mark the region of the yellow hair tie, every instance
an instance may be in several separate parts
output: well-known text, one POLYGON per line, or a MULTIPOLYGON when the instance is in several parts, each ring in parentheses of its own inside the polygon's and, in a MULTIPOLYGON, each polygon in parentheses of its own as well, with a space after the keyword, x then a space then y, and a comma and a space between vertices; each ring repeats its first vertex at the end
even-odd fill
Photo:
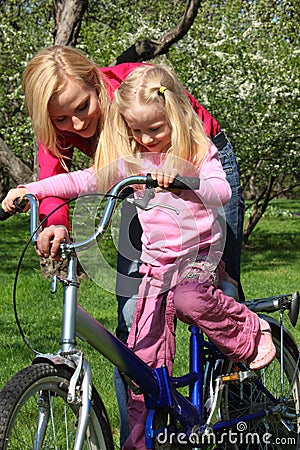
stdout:
POLYGON ((161 86, 159 89, 159 94, 165 95, 164 94, 164 93, 167 89, 167 87, 165 86, 161 86))

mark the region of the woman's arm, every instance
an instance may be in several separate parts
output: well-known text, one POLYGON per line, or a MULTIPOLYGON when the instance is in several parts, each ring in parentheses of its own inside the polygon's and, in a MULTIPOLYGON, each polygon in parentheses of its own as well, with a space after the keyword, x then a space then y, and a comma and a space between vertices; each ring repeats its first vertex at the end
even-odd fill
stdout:
POLYGON ((216 136, 221 130, 220 125, 216 119, 212 117, 210 113, 188 92, 186 90, 186 93, 189 98, 191 104, 203 124, 204 130, 206 135, 212 140, 212 138, 216 136))
MULTIPOLYGON (((38 154, 39 176, 39 180, 40 180, 62 173, 67 173, 61 162, 60 159, 50 153, 49 150, 44 148, 40 142, 38 154)), ((69 208, 67 204, 61 207, 47 219, 43 226, 46 227, 52 225, 56 225, 60 224, 63 225, 69 229, 69 208)), ((57 197, 48 197, 41 201, 40 200, 39 210, 40 220, 42 220, 56 208, 63 204, 63 200, 57 197)), ((70 147, 65 153, 66 159, 65 157, 64 162, 69 170, 73 151, 70 147)))

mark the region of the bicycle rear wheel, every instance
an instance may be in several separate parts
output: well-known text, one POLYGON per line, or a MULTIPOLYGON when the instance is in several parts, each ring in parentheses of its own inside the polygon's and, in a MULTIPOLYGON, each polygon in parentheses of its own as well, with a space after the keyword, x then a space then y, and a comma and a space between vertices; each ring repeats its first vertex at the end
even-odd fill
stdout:
MULTIPOLYGON (((299 352, 296 345, 288 333, 284 332, 284 347, 283 351, 284 373, 281 377, 280 364, 280 328, 277 322, 264 317, 271 324, 273 340, 277 351, 275 360, 269 365, 260 371, 260 381, 279 402, 280 409, 277 413, 268 415, 255 421, 247 422, 243 421, 242 417, 265 409, 274 407, 274 403, 256 382, 248 382, 226 385, 223 392, 221 411, 222 420, 236 419, 241 418, 235 429, 234 434, 224 430, 223 438, 225 442, 218 448, 227 449, 275 449, 283 448, 287 450, 300 449, 300 369, 299 352)), ((224 373, 234 372, 234 363, 228 361, 224 373)))
MULTIPOLYGON (((0 394, 0 450, 52 449, 63 450, 72 449, 74 445, 79 408, 77 404, 68 404, 67 399, 68 387, 72 373, 71 369, 63 367, 56 367, 46 364, 38 364, 27 367, 14 376, 3 389, 0 394), (39 425, 39 436, 43 435, 42 443, 36 444, 37 429, 39 425), (38 422, 38 417, 47 417, 45 419, 38 422), (44 433, 40 432, 42 426, 44 433)), ((113 440, 109 423, 105 408, 96 390, 93 388, 91 415, 89 422, 83 449, 96 450, 114 449, 113 440)))

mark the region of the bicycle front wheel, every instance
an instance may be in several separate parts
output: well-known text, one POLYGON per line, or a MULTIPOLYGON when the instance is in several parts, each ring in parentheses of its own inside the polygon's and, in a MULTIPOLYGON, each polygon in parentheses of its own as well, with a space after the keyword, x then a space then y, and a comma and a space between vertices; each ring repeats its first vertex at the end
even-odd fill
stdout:
MULTIPOLYGON (((68 450, 74 447, 76 431, 78 420, 79 408, 78 404, 71 404, 67 402, 68 387, 72 376, 72 370, 64 367, 56 367, 46 364, 38 364, 27 367, 14 376, 3 389, 0 394, 0 450, 20 450, 33 449, 44 450, 48 449, 63 450, 68 450)), ((83 449, 94 450, 114 449, 110 426, 104 405, 97 392, 93 388, 91 413, 83 449)))
MULTIPOLYGON (((222 420, 240 419, 233 434, 224 430, 223 437, 222 449, 260 449, 277 450, 281 448, 288 450, 300 449, 300 367, 299 352, 296 345, 288 333, 284 332, 284 346, 282 354, 283 364, 283 372, 281 369, 280 328, 278 323, 271 320, 271 324, 273 340, 276 347, 276 357, 273 362, 260 371, 259 380, 227 385, 224 389, 223 399, 221 407, 222 420), (250 422, 242 420, 249 414, 259 413, 260 411, 269 409, 274 412, 277 407, 279 411, 250 422), (236 446, 232 445, 234 440, 236 446)), ((228 362, 226 373, 234 372, 234 363, 228 362)))

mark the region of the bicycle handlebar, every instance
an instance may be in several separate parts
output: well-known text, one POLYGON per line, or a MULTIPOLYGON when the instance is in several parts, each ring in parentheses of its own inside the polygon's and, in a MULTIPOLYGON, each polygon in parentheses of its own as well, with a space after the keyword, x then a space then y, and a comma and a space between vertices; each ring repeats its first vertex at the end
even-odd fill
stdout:
MULTIPOLYGON (((16 210, 15 212, 22 212, 24 209, 27 203, 27 201, 23 198, 20 202, 20 197, 19 197, 15 199, 13 203, 14 203, 16 210)), ((12 214, 7 212, 2 208, 0 208, 0 221, 4 221, 11 217, 11 216, 15 214, 13 212, 12 214)))
MULTIPOLYGON (((158 187, 157 181, 152 179, 151 175, 136 175, 128 177, 118 182, 110 191, 107 200, 100 223, 96 231, 91 237, 84 241, 76 243, 63 243, 65 253, 78 252, 89 249, 96 244, 100 238, 107 230, 110 224, 114 209, 120 193, 125 188, 132 185, 145 185, 147 189, 150 189, 158 187)), ((26 194, 23 198, 30 202, 30 231, 33 236, 32 239, 33 243, 36 243, 37 237, 36 231, 38 227, 38 200, 31 194, 26 194)), ((172 184, 170 184, 167 190, 177 189, 184 190, 195 190, 199 189, 200 183, 200 178, 177 176, 172 184)), ((21 212, 25 205, 23 201, 19 203, 17 198, 15 201, 16 212, 21 212)), ((1 207, 0 212, 0 220, 5 220, 12 216, 12 214, 7 214, 1 207)))
MULTIPOLYGON (((167 189, 167 190, 177 189, 188 190, 186 189, 194 190, 198 190, 200 186, 200 179, 197 177, 193 177, 181 176, 177 175, 173 183, 170 183, 168 188, 167 189)), ((147 174, 146 179, 146 188, 154 188, 158 187, 158 184, 156 180, 153 180, 150 174, 147 174)))
MULTIPOLYGON (((93 236, 86 240, 81 242, 75 243, 64 244, 65 248, 68 247, 74 251, 79 252, 91 248, 107 230, 109 226, 117 200, 121 191, 127 187, 133 185, 145 185, 149 190, 158 186, 157 181, 152 179, 151 175, 147 174, 146 176, 141 175, 137 175, 125 178, 116 184, 109 193, 109 196, 99 225, 93 236)), ((167 190, 178 189, 186 190, 188 189, 195 190, 199 189, 201 179, 193 177, 185 177, 177 176, 172 184, 170 184, 167 190)))

